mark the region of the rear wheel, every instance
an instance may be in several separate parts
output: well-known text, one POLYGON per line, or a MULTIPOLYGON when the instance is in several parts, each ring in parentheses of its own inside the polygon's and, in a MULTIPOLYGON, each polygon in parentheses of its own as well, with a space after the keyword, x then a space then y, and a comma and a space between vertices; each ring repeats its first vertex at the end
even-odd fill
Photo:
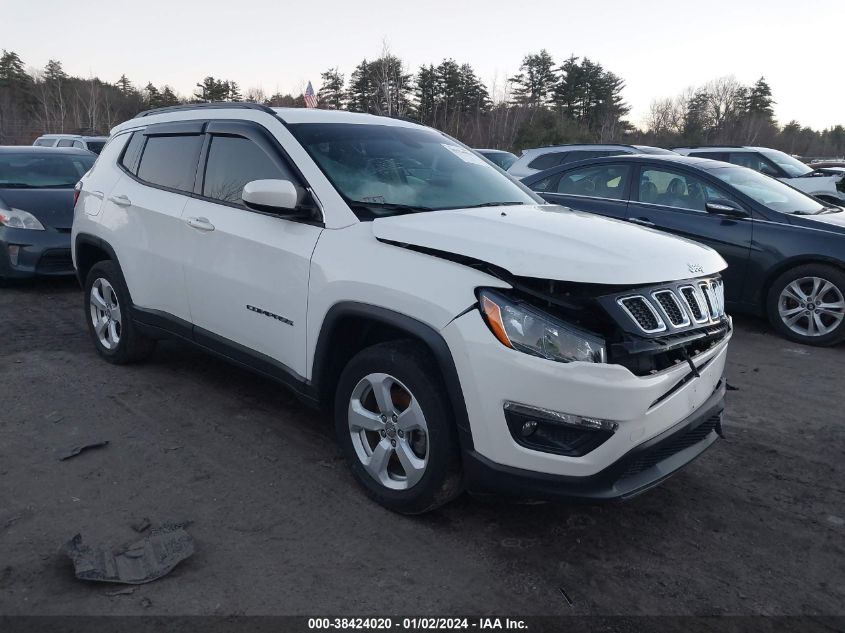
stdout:
POLYGON ((373 499, 389 509, 406 514, 419 514, 433 509, 451 500, 462 491, 460 460, 454 422, 446 391, 436 365, 423 347, 411 341, 398 341, 376 345, 360 352, 350 361, 342 373, 338 384, 335 405, 335 423, 338 440, 355 477, 373 499))
POLYGON ((787 271, 775 280, 768 294, 767 307, 768 316, 775 328, 788 339, 810 345, 823 346, 832 345, 845 340, 845 272, 834 267, 822 264, 806 264, 787 271))
POLYGON ((123 364, 140 361, 148 357, 155 349, 155 340, 148 338, 138 331, 131 319, 131 302, 121 273, 116 265, 110 261, 101 261, 93 266, 87 276, 85 286, 85 311, 88 328, 98 353, 107 361, 117 364, 123 364))

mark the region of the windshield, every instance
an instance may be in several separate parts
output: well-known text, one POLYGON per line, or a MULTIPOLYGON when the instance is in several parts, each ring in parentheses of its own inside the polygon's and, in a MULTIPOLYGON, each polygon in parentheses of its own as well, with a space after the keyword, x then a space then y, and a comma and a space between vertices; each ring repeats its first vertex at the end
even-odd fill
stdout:
POLYGON ((787 173, 791 177, 799 177, 812 172, 812 168, 795 158, 783 152, 775 150, 765 150, 760 152, 767 158, 775 163, 787 173))
POLYGON ((815 214, 823 211, 826 207, 811 197, 777 180, 750 169, 741 167, 712 169, 710 173, 725 182, 733 186, 746 195, 758 202, 773 210, 784 213, 815 214))
POLYGON ((96 157, 87 155, 75 155, 58 154, 0 154, 0 188, 72 188, 92 166, 96 157))
POLYGON ((402 213, 512 204, 528 204, 543 203, 542 199, 506 176, 470 149, 431 129, 390 125, 331 123, 301 123, 288 127, 361 220, 402 213))

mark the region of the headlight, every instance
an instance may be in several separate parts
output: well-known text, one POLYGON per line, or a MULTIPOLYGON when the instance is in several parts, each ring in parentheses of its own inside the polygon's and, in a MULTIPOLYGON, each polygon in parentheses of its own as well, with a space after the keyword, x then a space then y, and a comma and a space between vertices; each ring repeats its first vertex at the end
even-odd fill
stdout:
POLYGON ((605 344, 602 339, 530 306, 506 298, 502 295, 483 289, 479 294, 480 309, 489 327, 498 340, 508 347, 540 357, 561 362, 581 361, 598 363, 606 360, 605 344))
POLYGON ((45 230, 44 227, 38 219, 30 213, 19 209, 12 208, 8 210, 0 210, 0 225, 6 226, 12 228, 39 230, 45 230))

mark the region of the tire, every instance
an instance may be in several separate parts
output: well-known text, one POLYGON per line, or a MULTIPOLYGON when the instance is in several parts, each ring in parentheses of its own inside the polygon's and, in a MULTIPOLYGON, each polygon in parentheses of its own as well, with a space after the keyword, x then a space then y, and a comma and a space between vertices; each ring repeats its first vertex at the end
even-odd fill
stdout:
POLYGON ((768 293, 766 307, 768 317, 774 328, 787 339, 803 344, 817 346, 829 346, 845 341, 845 271, 827 264, 805 264, 786 271, 774 281, 768 293))
POLYGON ((111 261, 102 261, 95 264, 87 275, 84 288, 84 311, 88 329, 97 351, 103 359, 115 364, 126 364, 141 361, 149 357, 155 349, 156 341, 141 334, 134 325, 131 316, 131 300, 122 275, 116 264, 111 261))
POLYGON ((370 497, 386 508, 402 514, 422 514, 448 502, 464 491, 455 422, 445 386, 436 363, 424 347, 412 341, 395 341, 379 344, 365 349, 352 358, 342 372, 337 385, 334 416, 338 441, 354 476, 370 497), (379 387, 384 388, 380 401, 375 394, 379 387))

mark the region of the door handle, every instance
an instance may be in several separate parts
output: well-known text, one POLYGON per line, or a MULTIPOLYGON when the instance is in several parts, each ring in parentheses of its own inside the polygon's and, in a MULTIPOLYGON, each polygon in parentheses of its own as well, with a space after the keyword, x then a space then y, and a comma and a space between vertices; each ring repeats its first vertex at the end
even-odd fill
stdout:
POLYGON ((117 195, 113 195, 108 198, 113 203, 119 206, 126 207, 131 205, 130 199, 124 194, 117 195))
POLYGON ((628 221, 635 224, 646 227, 655 227, 655 224, 651 221, 645 218, 629 218, 628 221))
POLYGON ((213 224, 209 222, 208 218, 202 217, 190 217, 186 219, 186 223, 193 228, 204 231, 213 231, 215 228, 213 224))

